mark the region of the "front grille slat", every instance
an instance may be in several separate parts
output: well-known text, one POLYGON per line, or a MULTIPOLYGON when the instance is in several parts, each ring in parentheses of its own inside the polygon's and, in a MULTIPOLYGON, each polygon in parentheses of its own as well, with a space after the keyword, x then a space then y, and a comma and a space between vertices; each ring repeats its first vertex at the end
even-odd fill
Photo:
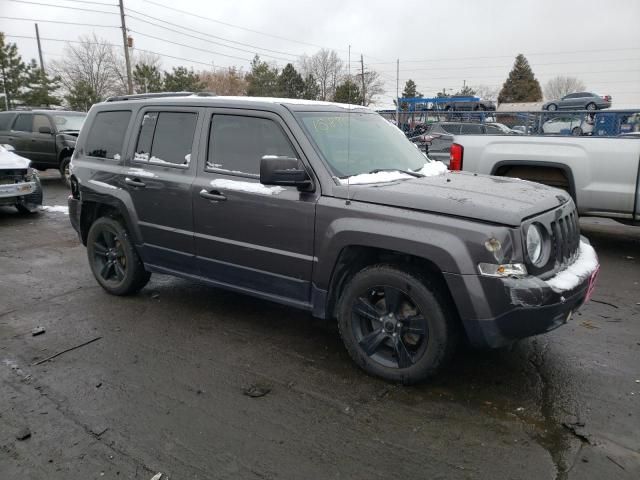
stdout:
POLYGON ((558 218, 550 223, 550 228, 552 239, 553 251, 551 257, 558 264, 565 264, 573 261, 578 250, 580 237, 579 224, 577 212, 574 210, 567 214, 558 218))

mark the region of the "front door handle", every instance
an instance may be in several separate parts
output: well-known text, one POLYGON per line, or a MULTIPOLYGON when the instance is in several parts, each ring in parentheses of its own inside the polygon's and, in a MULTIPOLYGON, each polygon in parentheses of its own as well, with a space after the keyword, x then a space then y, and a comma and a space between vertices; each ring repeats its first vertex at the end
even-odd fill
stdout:
POLYGON ((217 201, 226 201, 227 197, 216 190, 209 192, 204 189, 202 189, 199 193, 200 196, 208 200, 217 201))
POLYGON ((140 188, 144 188, 146 185, 145 183, 136 178, 132 179, 128 177, 125 177, 125 183, 128 185, 140 188))

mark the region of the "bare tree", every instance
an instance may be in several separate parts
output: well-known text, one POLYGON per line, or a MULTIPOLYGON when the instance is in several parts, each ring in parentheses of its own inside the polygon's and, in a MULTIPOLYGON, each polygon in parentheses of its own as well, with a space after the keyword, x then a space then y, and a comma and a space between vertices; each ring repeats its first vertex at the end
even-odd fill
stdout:
POLYGON ((319 100, 332 100, 335 94, 335 90, 343 78, 344 70, 344 63, 338 56, 337 52, 333 50, 322 49, 310 57, 306 55, 300 58, 299 65, 304 77, 311 75, 316 79, 319 89, 319 100))
POLYGON ((94 35, 80 37, 78 44, 66 44, 62 59, 51 63, 51 70, 59 77, 64 88, 67 92, 75 91, 80 84, 83 89, 88 89, 94 93, 97 98, 103 99, 110 95, 116 94, 122 91, 122 79, 118 72, 117 59, 112 46, 105 40, 94 35))
POLYGON ((585 84, 580 80, 574 77, 557 76, 547 81, 544 87, 544 92, 546 100, 559 99, 571 93, 583 91, 586 89, 585 84))
MULTIPOLYGON (((364 86, 365 84, 364 103, 366 107, 373 102, 373 97, 381 94, 385 92, 384 83, 377 71, 364 71, 364 86)), ((355 81, 359 87, 362 85, 362 72, 355 75, 355 81)))
POLYGON ((200 81, 203 85, 205 91, 213 92, 218 95, 228 95, 239 96, 246 95, 247 87, 247 82, 244 74, 241 69, 234 67, 229 67, 228 69, 216 71, 206 71, 198 72, 198 76, 200 81))
POLYGON ((496 102, 498 97, 500 88, 482 84, 475 86, 471 87, 475 95, 485 100, 489 101, 496 102))

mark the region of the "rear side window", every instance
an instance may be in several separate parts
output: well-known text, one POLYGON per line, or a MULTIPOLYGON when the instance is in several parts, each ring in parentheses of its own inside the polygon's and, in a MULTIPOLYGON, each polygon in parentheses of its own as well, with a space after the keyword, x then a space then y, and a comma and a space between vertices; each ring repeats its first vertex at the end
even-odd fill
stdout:
POLYGON ((263 118, 226 115, 214 115, 211 123, 207 164, 207 169, 220 169, 257 175, 259 171, 261 158, 266 155, 285 156, 295 158, 296 154, 287 137, 279 125, 272 120, 263 118))
POLYGON ((19 114, 16 119, 13 126, 12 130, 15 131, 29 132, 30 133, 32 132, 33 120, 33 114, 19 114))
POLYGON ((460 132, 460 125, 456 124, 442 124, 441 126, 444 131, 450 134, 459 134, 460 132))
POLYGON ((189 112, 147 112, 144 116, 140 130, 134 159, 137 161, 157 163, 167 163, 177 165, 189 165, 197 121, 197 113, 189 112))
POLYGON ((482 126, 479 124, 462 124, 460 133, 464 135, 467 134, 473 135, 474 134, 482 134, 482 126))
POLYGON ((14 115, 10 113, 0 113, 0 130, 5 130, 3 131, 9 130, 10 123, 14 115))
POLYGON ((125 136, 131 115, 131 111, 104 111, 97 113, 92 125, 86 141, 85 148, 86 155, 101 158, 105 158, 119 160, 122 153, 125 136))

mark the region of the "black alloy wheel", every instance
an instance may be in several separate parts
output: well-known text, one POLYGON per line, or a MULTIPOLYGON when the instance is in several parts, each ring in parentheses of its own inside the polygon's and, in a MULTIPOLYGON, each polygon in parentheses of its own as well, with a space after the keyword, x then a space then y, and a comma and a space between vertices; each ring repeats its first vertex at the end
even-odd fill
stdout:
POLYGON ((419 271, 414 271, 409 266, 400 267, 395 265, 381 264, 367 267, 355 274, 344 288, 337 306, 337 317, 339 330, 347 351, 355 362, 368 373, 391 381, 409 384, 422 381, 434 375, 451 357, 457 344, 459 320, 449 297, 441 283, 419 271))
POLYGON ((352 305, 352 328, 359 346, 366 354, 379 364, 392 368, 406 368, 412 366, 424 354, 428 341, 428 329, 426 320, 409 295, 405 292, 390 286, 377 286, 362 293, 352 305))
POLYGON ((150 277, 150 273, 146 271, 142 262, 138 255, 126 229, 118 220, 108 217, 101 217, 92 224, 87 236, 87 253, 91 269, 98 283, 108 292, 115 295, 127 295, 137 292, 146 285, 150 277))

